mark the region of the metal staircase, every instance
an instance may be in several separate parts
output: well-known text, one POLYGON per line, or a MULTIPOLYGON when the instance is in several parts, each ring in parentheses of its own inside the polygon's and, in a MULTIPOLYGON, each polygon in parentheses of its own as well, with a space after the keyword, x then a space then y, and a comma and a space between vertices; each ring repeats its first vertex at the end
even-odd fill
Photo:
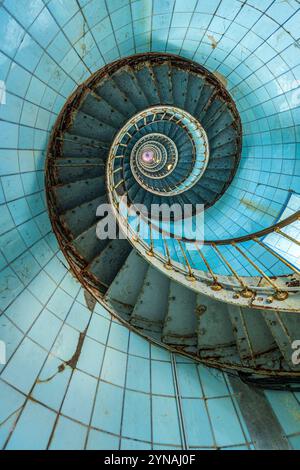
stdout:
MULTIPOLYGON (((165 231, 160 220, 153 220, 148 233, 149 221, 141 213, 132 221, 122 212, 121 199, 125 194, 132 204, 141 203, 148 207, 155 203, 203 205, 205 209, 212 206, 225 192, 233 178, 240 158, 241 144, 241 124, 233 101, 220 82, 204 68, 187 60, 172 55, 150 54, 134 56, 111 64, 90 77, 69 99, 57 120, 48 151, 46 181, 49 212, 55 233, 73 271, 83 285, 119 319, 149 338, 213 366, 261 374, 292 377, 300 375, 300 366, 291 364, 292 342, 300 337, 299 306, 299 270, 263 242, 265 235, 276 231, 286 238, 285 227, 298 219, 298 213, 264 231, 234 240, 201 240, 177 237, 174 223, 169 234, 165 231), (96 214, 97 207, 110 201, 120 229, 129 230, 128 239, 100 240, 95 233, 99 218, 96 214), (155 149, 145 156, 144 164, 139 158, 144 149, 155 149)), ((196 217, 193 210, 188 217, 196 217)), ((292 238, 292 243, 300 244, 292 238)))

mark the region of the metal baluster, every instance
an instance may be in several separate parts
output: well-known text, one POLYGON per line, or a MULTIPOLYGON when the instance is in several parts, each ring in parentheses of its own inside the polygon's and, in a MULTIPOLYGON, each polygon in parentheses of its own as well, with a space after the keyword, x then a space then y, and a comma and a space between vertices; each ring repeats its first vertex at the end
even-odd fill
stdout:
POLYGON ((120 180, 116 185, 115 187, 114 185, 114 190, 116 190, 123 182, 124 184, 124 179, 120 180))
POLYGON ((251 298, 252 296, 256 294, 250 289, 248 287, 234 269, 226 259, 219 249, 218 248, 213 242, 212 245, 214 249, 222 260, 233 274, 234 276, 240 284, 243 290, 239 293, 245 298, 251 298))
POLYGON ((281 228, 276 228, 275 231, 277 233, 284 237, 290 241, 298 245, 299 246, 300 246, 300 242, 291 236, 287 234, 281 230, 279 229, 281 228))
POLYGON ((139 240, 140 226, 141 219, 141 215, 142 214, 138 213, 138 222, 136 230, 136 234, 132 236, 133 241, 137 242, 139 240))
POLYGON ((154 255, 153 246, 152 229, 152 225, 150 220, 150 223, 148 223, 150 235, 150 248, 146 253, 148 256, 153 257, 154 255))
POLYGON ((172 270, 173 268, 171 261, 169 250, 166 239, 163 236, 164 245, 166 256, 168 261, 164 264, 164 267, 168 270, 172 270))
POLYGON ((196 279, 193 273, 189 262, 185 252, 180 241, 181 240, 177 240, 183 255, 185 260, 186 265, 188 270, 188 274, 186 276, 187 279, 192 282, 196 280, 196 279))
POLYGON ((271 248, 270 247, 266 245, 258 239, 256 238, 252 239, 257 243, 264 248, 275 257, 279 259, 281 262, 287 266, 297 274, 300 275, 300 271, 286 260, 283 258, 271 248))
POLYGON ((210 286, 211 289, 215 291, 218 291, 222 289, 223 288, 219 282, 217 277, 213 272, 210 266, 201 250, 197 245, 195 245, 197 250, 206 266, 210 274, 213 279, 213 283, 210 286))
POLYGON ((231 245, 235 247, 235 248, 261 275, 274 289, 275 291, 275 296, 274 296, 277 300, 281 301, 285 300, 288 296, 288 292, 284 291, 281 291, 276 284, 276 283, 271 280, 255 263, 251 258, 242 251, 240 247, 237 246, 235 242, 231 242, 231 245))

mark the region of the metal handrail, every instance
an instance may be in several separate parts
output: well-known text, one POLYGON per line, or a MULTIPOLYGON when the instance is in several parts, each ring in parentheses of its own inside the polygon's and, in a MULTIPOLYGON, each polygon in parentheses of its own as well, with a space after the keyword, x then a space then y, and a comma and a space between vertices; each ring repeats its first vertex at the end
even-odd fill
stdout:
MULTIPOLYGON (((178 245, 183 257, 184 263, 178 262, 171 259, 170 253, 167 241, 162 233, 162 238, 164 249, 164 255, 155 250, 155 245, 153 239, 153 225, 148 219, 147 223, 149 227, 150 243, 147 243, 144 239, 140 237, 140 227, 142 216, 141 212, 138 216, 138 231, 133 228, 129 223, 127 218, 120 214, 118 203, 115 201, 114 207, 120 224, 131 234, 131 240, 141 246, 147 255, 155 258, 160 261, 166 270, 173 270, 183 275, 188 281, 193 282, 197 281, 204 282, 214 291, 219 291, 223 289, 233 289, 237 295, 247 299, 252 299, 257 293, 266 293, 272 296, 268 298, 271 303, 273 298, 279 301, 283 301, 288 298, 289 293, 299 291, 299 287, 292 284, 283 286, 276 281, 272 276, 266 274, 250 256, 238 244, 238 242, 230 241, 228 245, 234 247, 237 252, 256 270, 259 276, 242 276, 238 274, 224 254, 222 254, 217 246, 212 241, 211 245, 228 270, 232 273, 237 283, 233 283, 230 276, 221 275, 214 273, 208 261, 199 246, 199 243, 193 242, 196 251, 206 267, 207 272, 192 268, 181 239, 173 238, 174 242, 179 244, 178 245), (261 285, 259 279, 263 279, 266 285, 261 285), (254 281, 258 278, 255 284, 254 281)), ((298 276, 300 271, 268 246, 262 243, 257 237, 250 238, 269 252, 273 254, 275 258, 282 262, 298 276)), ((282 221, 287 223, 298 219, 295 214, 282 221)), ((272 231, 276 232, 276 225, 272 231)), ((281 275, 276 278, 280 279, 281 275)))

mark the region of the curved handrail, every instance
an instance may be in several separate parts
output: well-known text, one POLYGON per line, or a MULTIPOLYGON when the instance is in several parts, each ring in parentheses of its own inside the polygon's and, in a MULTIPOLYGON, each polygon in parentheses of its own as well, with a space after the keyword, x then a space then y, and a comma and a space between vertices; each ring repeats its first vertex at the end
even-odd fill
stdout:
POLYGON ((164 231, 160 231, 164 245, 164 255, 156 250, 151 235, 157 226, 151 221, 146 219, 141 212, 138 216, 138 225, 135 230, 126 218, 119 210, 120 199, 116 198, 117 194, 113 192, 111 200, 116 217, 122 229, 131 234, 129 238, 137 249, 141 247, 145 254, 156 259, 163 264, 163 268, 169 271, 173 270, 182 275, 190 282, 198 281, 206 284, 214 291, 219 291, 223 289, 232 289, 236 295, 248 299, 253 299, 258 293, 268 294, 267 302, 271 302, 275 299, 282 302, 287 299, 290 293, 300 291, 300 282, 294 278, 295 274, 299 277, 300 271, 270 247, 263 243, 260 238, 270 233, 275 232, 300 246, 299 241, 280 230, 300 218, 300 211, 295 212, 294 214, 264 230, 259 231, 237 239, 229 239, 227 243, 222 239, 222 245, 230 245, 239 255, 240 259, 244 259, 257 272, 257 276, 243 276, 237 273, 232 264, 220 250, 214 241, 209 242, 219 259, 226 268, 230 275, 221 275, 214 273, 212 268, 201 249, 198 241, 194 240, 187 242, 195 247, 198 254, 207 270, 205 271, 193 268, 189 261, 187 247, 183 246, 185 240, 174 237, 170 237, 179 244, 178 245, 183 258, 183 262, 176 262, 171 258, 164 231), (252 259, 246 248, 240 245, 250 240, 274 256, 276 260, 284 264, 294 274, 275 276, 267 273, 258 265, 257 261, 252 259), (149 225, 150 243, 146 242, 140 235, 141 219, 149 225))

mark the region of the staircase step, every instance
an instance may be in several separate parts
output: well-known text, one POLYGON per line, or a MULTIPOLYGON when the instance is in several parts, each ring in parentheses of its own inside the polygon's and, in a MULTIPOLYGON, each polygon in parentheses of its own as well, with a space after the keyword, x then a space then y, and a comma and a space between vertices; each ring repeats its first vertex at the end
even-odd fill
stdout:
POLYGON ((97 223, 96 223, 72 241, 71 245, 73 246, 76 252, 80 254, 80 255, 86 262, 88 264, 99 255, 108 244, 109 243, 109 239, 102 240, 98 238, 96 233, 97 223))
POLYGON ((156 78, 156 82, 158 87, 161 100, 162 103, 168 105, 173 105, 174 102, 173 99, 172 87, 173 89, 170 67, 168 63, 164 63, 160 65, 153 65, 152 67, 154 74, 156 78))
POLYGON ((197 318, 195 314, 196 300, 196 295, 192 291, 181 285, 171 280, 170 284, 168 310, 164 323, 162 340, 167 344, 193 346, 197 345, 197 335, 196 330, 197 322, 197 318))
POLYGON ((97 258, 91 262, 89 266, 86 269, 86 271, 91 273, 95 278, 108 287, 112 282, 121 268, 130 252, 132 250, 132 246, 130 244, 127 240, 119 239, 111 240, 105 248, 97 258))
POLYGON ((202 296, 200 293, 197 297, 198 329, 198 354, 200 358, 211 359, 236 364, 240 364, 240 360, 238 354, 235 337, 233 333, 232 325, 229 317, 227 304, 220 302, 208 297, 202 296))
POLYGON ((99 177, 78 181, 64 185, 59 185, 52 187, 57 201, 57 205, 61 213, 74 208, 84 203, 92 200, 96 198, 97 196, 105 194, 105 180, 103 175, 99 177))
POLYGON ((116 129, 115 128, 96 119, 78 110, 71 125, 68 129, 68 132, 74 135, 85 137, 92 139, 96 139, 100 141, 106 142, 109 144, 111 143, 116 133, 116 129))
POLYGON ((144 109, 148 107, 147 99, 144 94, 143 89, 139 85, 139 83, 135 76, 132 72, 130 67, 124 67, 121 71, 117 71, 114 75, 114 81, 122 92, 124 96, 127 96, 137 112, 144 109))
POLYGON ((156 80, 150 62, 138 68, 135 68, 134 72, 138 82, 142 90, 148 101, 148 106, 152 106, 157 105, 161 103, 160 97, 158 92, 156 80))
POLYGON ((244 365, 259 368, 262 364, 264 368, 275 369, 279 367, 282 356, 278 350, 276 343, 263 317, 263 312, 249 308, 243 308, 236 306, 228 305, 229 314, 233 328, 239 354, 244 365))
MULTIPOLYGON (((94 158, 96 159, 101 158, 104 162, 107 158, 109 147, 109 143, 101 141, 102 140, 93 139, 75 134, 65 133, 63 139, 63 157, 66 158, 94 158)), ((57 162, 61 161, 58 157, 57 162)))
POLYGON ((185 71, 184 70, 173 67, 172 74, 173 95, 174 103, 175 106, 184 109, 184 108, 186 97, 188 93, 188 82, 189 74, 185 71))
POLYGON ((212 85, 205 83, 201 91, 201 92, 197 105, 195 112, 195 118, 199 120, 200 123, 201 121, 204 116, 208 106, 210 105, 210 100, 213 96, 214 92, 214 88, 212 85))
POLYGON ((113 107, 97 94, 93 92, 89 92, 85 97, 82 103, 81 102, 80 110, 84 113, 96 119, 100 122, 104 123, 116 129, 117 130, 121 129, 127 120, 126 114, 125 116, 117 109, 113 107))
POLYGON ((95 224, 98 218, 96 214, 97 208, 102 204, 107 203, 107 196, 103 195, 91 201, 84 203, 79 206, 67 211, 59 217, 62 223, 63 223, 67 230, 69 230, 74 238, 78 237, 82 233, 95 224))
POLYGON ((106 81, 102 82, 100 86, 95 89, 95 92, 114 108, 129 119, 133 115, 136 113, 136 109, 127 96, 123 94, 123 92, 118 88, 117 84, 108 78, 106 81))
POLYGON ((136 250, 132 250, 125 262, 110 286, 105 296, 105 299, 110 306, 119 314, 123 317, 128 320, 129 316, 134 308, 136 302, 144 281, 145 275, 148 269, 148 263, 140 256, 136 250))
POLYGON ((148 265, 148 269, 144 279, 144 281, 134 308, 130 318, 130 323, 135 326, 140 328, 159 333, 162 331, 163 322, 166 314, 168 306, 169 278, 152 266, 148 265))
POLYGON ((186 99, 185 100, 184 109, 188 111, 191 115, 194 115, 199 99, 201 95, 202 89, 204 85, 204 79, 191 72, 189 75, 187 91, 186 99))
POLYGON ((236 131, 233 127, 229 127, 219 131, 217 134, 210 138, 210 142, 213 148, 214 147, 219 147, 227 143, 234 142, 234 140, 236 136, 236 131))
POLYGON ((58 184, 65 184, 78 181, 97 177, 103 175, 105 171, 105 165, 101 158, 85 158, 72 157, 66 158, 57 159, 54 166, 56 174, 56 180, 58 184))

